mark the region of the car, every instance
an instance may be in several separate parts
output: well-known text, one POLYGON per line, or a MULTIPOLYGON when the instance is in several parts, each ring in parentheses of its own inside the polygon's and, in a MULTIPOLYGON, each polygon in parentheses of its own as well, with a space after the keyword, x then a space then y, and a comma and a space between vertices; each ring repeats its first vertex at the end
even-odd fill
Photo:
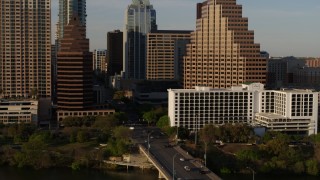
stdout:
POLYGON ((206 174, 206 171, 201 169, 199 170, 199 174, 206 174))
POLYGON ((181 157, 180 160, 181 161, 185 161, 185 159, 181 157))
POLYGON ((189 166, 184 166, 184 168, 186 171, 190 171, 191 170, 189 166))

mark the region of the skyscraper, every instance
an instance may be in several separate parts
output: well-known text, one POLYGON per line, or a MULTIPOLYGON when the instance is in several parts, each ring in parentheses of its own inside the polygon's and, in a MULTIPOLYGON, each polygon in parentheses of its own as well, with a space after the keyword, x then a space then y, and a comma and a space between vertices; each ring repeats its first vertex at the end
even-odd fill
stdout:
POLYGON ((183 57, 185 52, 185 48, 186 44, 190 42, 190 35, 191 31, 167 30, 156 30, 158 31, 153 31, 147 34, 147 47, 146 70, 146 79, 151 80, 180 80, 180 66, 182 63, 183 57))
POLYGON ((122 32, 119 30, 114 30, 116 31, 108 32, 107 35, 107 48, 108 50, 107 55, 107 59, 108 67, 107 74, 110 76, 112 76, 116 74, 120 74, 123 68, 123 32, 122 32))
POLYGON ((105 73, 107 69, 106 59, 107 57, 107 50, 105 49, 95 49, 93 55, 93 72, 94 70, 96 74, 103 73, 105 73))
POLYGON ((5 97, 21 97, 25 98, 33 96, 44 97, 51 97, 51 7, 50 0, 0 0, 0 73, 0 86, 1 94, 5 97))
POLYGON ((58 13, 59 18, 57 26, 57 31, 56 38, 58 39, 62 39, 64 35, 64 28, 70 21, 73 16, 73 15, 77 15, 79 19, 81 25, 86 26, 86 16, 87 18, 86 9, 86 0, 59 0, 59 15, 58 13))
MULTIPOLYGON (((56 25, 57 31, 56 29, 55 40, 55 51, 56 53, 59 51, 61 42, 64 36, 64 29, 66 25, 68 25, 72 17, 75 15, 77 16, 81 26, 86 26, 86 16, 87 18, 86 9, 86 0, 59 0, 59 6, 58 21, 56 25)), ((52 78, 53 76, 52 82, 54 101, 55 104, 56 102, 56 97, 55 99, 56 94, 57 68, 57 64, 56 60, 57 54, 55 54, 54 53, 53 57, 56 57, 52 59, 52 78)), ((83 30, 86 32, 86 29, 83 30)))
POLYGON ((58 110, 69 111, 77 111, 86 110, 91 108, 93 103, 93 87, 92 83, 93 79, 92 74, 92 54, 89 50, 89 41, 90 40, 86 39, 85 26, 82 25, 76 16, 75 16, 70 20, 69 25, 65 26, 63 39, 61 41, 61 47, 58 52, 57 65, 57 100, 58 110))
POLYGON ((237 4, 235 0, 208 0, 197 5, 196 31, 192 33, 191 37, 192 41, 187 46, 187 54, 184 59, 184 88, 193 88, 200 85, 218 88, 225 88, 241 84, 245 82, 255 82, 266 83, 266 59, 260 56, 260 45, 254 43, 254 32, 248 29, 248 19, 242 16, 242 6, 237 4))
POLYGON ((145 67, 146 65, 146 34, 153 30, 157 30, 156 19, 156 12, 153 7, 148 0, 133 0, 131 5, 129 5, 126 11, 125 15, 126 21, 125 19, 124 38, 124 66, 125 78, 130 79, 145 79, 146 73, 145 67))

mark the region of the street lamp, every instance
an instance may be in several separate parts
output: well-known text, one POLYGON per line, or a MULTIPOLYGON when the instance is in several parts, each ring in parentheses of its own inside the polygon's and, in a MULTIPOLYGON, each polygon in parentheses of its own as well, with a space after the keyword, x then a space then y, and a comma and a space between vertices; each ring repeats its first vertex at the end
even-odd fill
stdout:
POLYGON ((176 153, 173 157, 173 180, 175 180, 175 170, 174 166, 175 162, 174 164, 175 160, 175 157, 180 153, 176 153))
POLYGON ((248 167, 246 167, 246 168, 251 170, 253 175, 253 180, 254 180, 255 176, 255 172, 252 168, 248 167))
POLYGON ((198 114, 196 114, 195 117, 195 147, 197 144, 197 135, 198 121, 198 114))
POLYGON ((148 150, 148 156, 149 156, 150 142, 150 136, 153 132, 152 130, 149 134, 148 132, 148 140, 147 138, 148 142, 147 140, 148 150))
POLYGON ((205 168, 207 165, 207 143, 205 141, 205 152, 204 156, 205 164, 205 168))

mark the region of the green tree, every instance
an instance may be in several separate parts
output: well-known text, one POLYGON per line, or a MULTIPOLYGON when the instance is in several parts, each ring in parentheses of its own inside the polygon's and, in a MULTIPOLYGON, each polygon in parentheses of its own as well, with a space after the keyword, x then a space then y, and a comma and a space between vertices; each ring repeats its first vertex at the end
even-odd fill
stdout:
POLYGON ((116 127, 113 131, 114 137, 118 140, 122 140, 126 142, 129 142, 129 140, 132 134, 132 131, 127 127, 121 126, 116 127))
POLYGON ((300 174, 305 172, 305 167, 303 162, 301 161, 297 162, 294 164, 293 170, 295 173, 299 173, 300 174))
POLYGON ((156 114, 152 111, 150 111, 143 114, 143 119, 147 121, 148 123, 149 124, 155 122, 157 118, 156 114))
POLYGON ((117 112, 113 115, 117 122, 127 122, 128 120, 127 114, 123 112, 117 112))
POLYGON ((96 119, 92 127, 97 129, 105 133, 110 134, 113 128, 119 124, 119 120, 113 115, 108 115, 110 116, 100 116, 96 117, 96 119))
POLYGON ((311 175, 315 175, 314 176, 318 175, 319 172, 318 165, 317 161, 313 159, 309 159, 311 160, 307 160, 306 163, 306 172, 311 175))
POLYGON ((259 158, 258 152, 256 150, 252 149, 243 149, 245 150, 240 150, 240 151, 236 153, 236 157, 241 161, 246 163, 253 162, 257 161, 259 158))
POLYGON ((160 129, 168 128, 166 127, 170 126, 170 121, 169 116, 165 115, 161 117, 160 117, 159 121, 156 123, 157 127, 162 128, 160 129))
POLYGON ((81 130, 77 132, 77 142, 82 143, 87 142, 89 139, 89 133, 85 130, 81 130))
POLYGON ((205 126, 201 129, 199 133, 200 137, 200 140, 208 145, 208 144, 213 143, 216 141, 220 133, 219 127, 218 129, 215 125, 207 125, 205 126))
POLYGON ((15 159, 18 164, 19 167, 30 166, 36 169, 45 168, 50 167, 52 163, 49 155, 47 151, 47 144, 39 138, 34 138, 29 141, 22 146, 22 151, 18 153, 15 155, 15 159))

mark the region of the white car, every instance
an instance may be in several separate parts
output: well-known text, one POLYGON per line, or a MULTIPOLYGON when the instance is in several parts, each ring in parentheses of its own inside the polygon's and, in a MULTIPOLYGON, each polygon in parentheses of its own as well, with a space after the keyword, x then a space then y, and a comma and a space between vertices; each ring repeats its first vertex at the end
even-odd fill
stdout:
POLYGON ((186 171, 190 171, 191 170, 189 166, 184 166, 184 168, 186 171))
POLYGON ((180 160, 181 161, 185 161, 185 159, 181 157, 180 160))

